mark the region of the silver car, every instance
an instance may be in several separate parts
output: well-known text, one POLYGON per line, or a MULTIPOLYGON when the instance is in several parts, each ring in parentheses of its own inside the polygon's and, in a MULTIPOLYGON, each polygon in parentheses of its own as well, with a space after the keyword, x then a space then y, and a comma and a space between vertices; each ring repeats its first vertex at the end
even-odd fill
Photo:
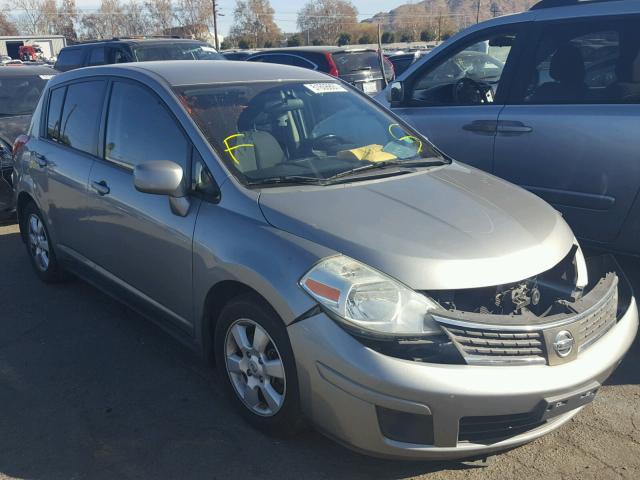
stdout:
POLYGON ((36 273, 45 282, 59 281, 68 271, 83 277, 149 317, 215 363, 231 399, 248 422, 268 432, 295 433, 307 422, 358 451, 389 458, 446 459, 483 456, 526 443, 561 426, 588 404, 631 346, 638 328, 637 306, 624 276, 610 256, 586 259, 563 217, 536 196, 495 177, 445 157, 421 135, 350 86, 321 73, 288 66, 239 62, 193 62, 185 61, 94 67, 67 72, 50 81, 34 115, 28 137, 18 148, 16 167, 17 210, 23 239, 36 273))

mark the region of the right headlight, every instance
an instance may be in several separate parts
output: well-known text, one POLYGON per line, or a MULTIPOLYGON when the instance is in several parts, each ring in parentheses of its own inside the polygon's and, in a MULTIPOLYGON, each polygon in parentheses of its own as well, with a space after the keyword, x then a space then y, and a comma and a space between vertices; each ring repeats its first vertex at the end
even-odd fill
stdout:
POLYGON ((369 332, 376 335, 410 337, 418 337, 442 334, 442 330, 428 312, 439 307, 434 301, 408 288, 399 282, 351 258, 341 255, 324 259, 313 267, 300 281, 301 287, 320 303, 348 325, 365 333, 369 332))

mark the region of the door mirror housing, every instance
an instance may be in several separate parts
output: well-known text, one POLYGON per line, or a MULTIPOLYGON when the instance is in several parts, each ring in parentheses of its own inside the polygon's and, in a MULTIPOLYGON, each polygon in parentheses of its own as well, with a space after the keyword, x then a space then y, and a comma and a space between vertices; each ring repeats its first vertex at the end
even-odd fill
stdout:
POLYGON ((174 162, 162 160, 141 163, 134 168, 134 186, 139 192, 160 195, 168 195, 171 210, 174 214, 185 217, 188 214, 190 202, 187 196, 188 191, 185 184, 183 168, 174 162))
POLYGON ((404 82, 400 81, 393 81, 389 86, 387 93, 387 101, 391 104, 400 104, 404 102, 405 98, 405 89, 404 82))

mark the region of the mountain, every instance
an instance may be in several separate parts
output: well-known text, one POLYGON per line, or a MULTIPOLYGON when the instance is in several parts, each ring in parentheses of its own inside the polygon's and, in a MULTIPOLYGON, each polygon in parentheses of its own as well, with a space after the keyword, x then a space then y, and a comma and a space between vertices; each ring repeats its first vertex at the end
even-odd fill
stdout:
POLYGON ((364 21, 368 23, 381 23, 385 30, 395 31, 400 34, 406 34, 416 41, 421 31, 426 30, 443 33, 451 33, 475 23, 477 18, 481 21, 500 15, 524 11, 533 5, 538 0, 480 0, 480 8, 478 12, 478 0, 423 0, 425 1, 404 4, 388 12, 382 12, 364 21))

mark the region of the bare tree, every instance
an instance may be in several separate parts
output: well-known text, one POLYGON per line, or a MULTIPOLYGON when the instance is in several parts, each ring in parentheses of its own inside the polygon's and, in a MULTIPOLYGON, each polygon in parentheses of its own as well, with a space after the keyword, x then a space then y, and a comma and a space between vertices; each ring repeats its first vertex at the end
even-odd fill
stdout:
POLYGON ((175 15, 172 5, 171 0, 147 0, 145 3, 145 7, 149 17, 149 21, 153 31, 159 33, 160 33, 172 27, 174 23, 175 15))
POLYGON ((356 7, 349 1, 345 0, 309 0, 298 13, 297 23, 300 30, 311 40, 315 40, 325 44, 334 44, 337 40, 340 33, 350 31, 358 24, 356 7))
POLYGON ((125 11, 123 6, 119 0, 101 0, 100 8, 96 13, 83 15, 81 22, 84 31, 82 37, 92 39, 107 38, 111 38, 125 35, 125 11))
POLYGON ((4 12, 0 11, 0 35, 17 35, 18 31, 16 25, 8 19, 4 12))
POLYGON ((149 24, 148 17, 149 16, 143 4, 134 0, 130 0, 123 8, 123 12, 124 14, 122 22, 122 29, 125 36, 144 35, 151 33, 152 31, 149 24))
POLYGON ((241 40, 245 44, 257 47, 274 46, 278 44, 282 36, 281 32, 274 20, 274 10, 271 6, 269 0, 238 0, 234 12, 234 23, 230 31, 230 35, 238 44, 241 40))
POLYGON ((17 11, 16 20, 18 28, 22 33, 27 34, 35 35, 48 33, 46 23, 46 16, 43 8, 46 0, 11 0, 9 4, 13 11, 17 11))
POLYGON ((178 0, 175 13, 178 24, 183 27, 186 34, 197 36, 202 35, 203 29, 200 27, 211 24, 212 18, 212 3, 208 0, 178 0))

